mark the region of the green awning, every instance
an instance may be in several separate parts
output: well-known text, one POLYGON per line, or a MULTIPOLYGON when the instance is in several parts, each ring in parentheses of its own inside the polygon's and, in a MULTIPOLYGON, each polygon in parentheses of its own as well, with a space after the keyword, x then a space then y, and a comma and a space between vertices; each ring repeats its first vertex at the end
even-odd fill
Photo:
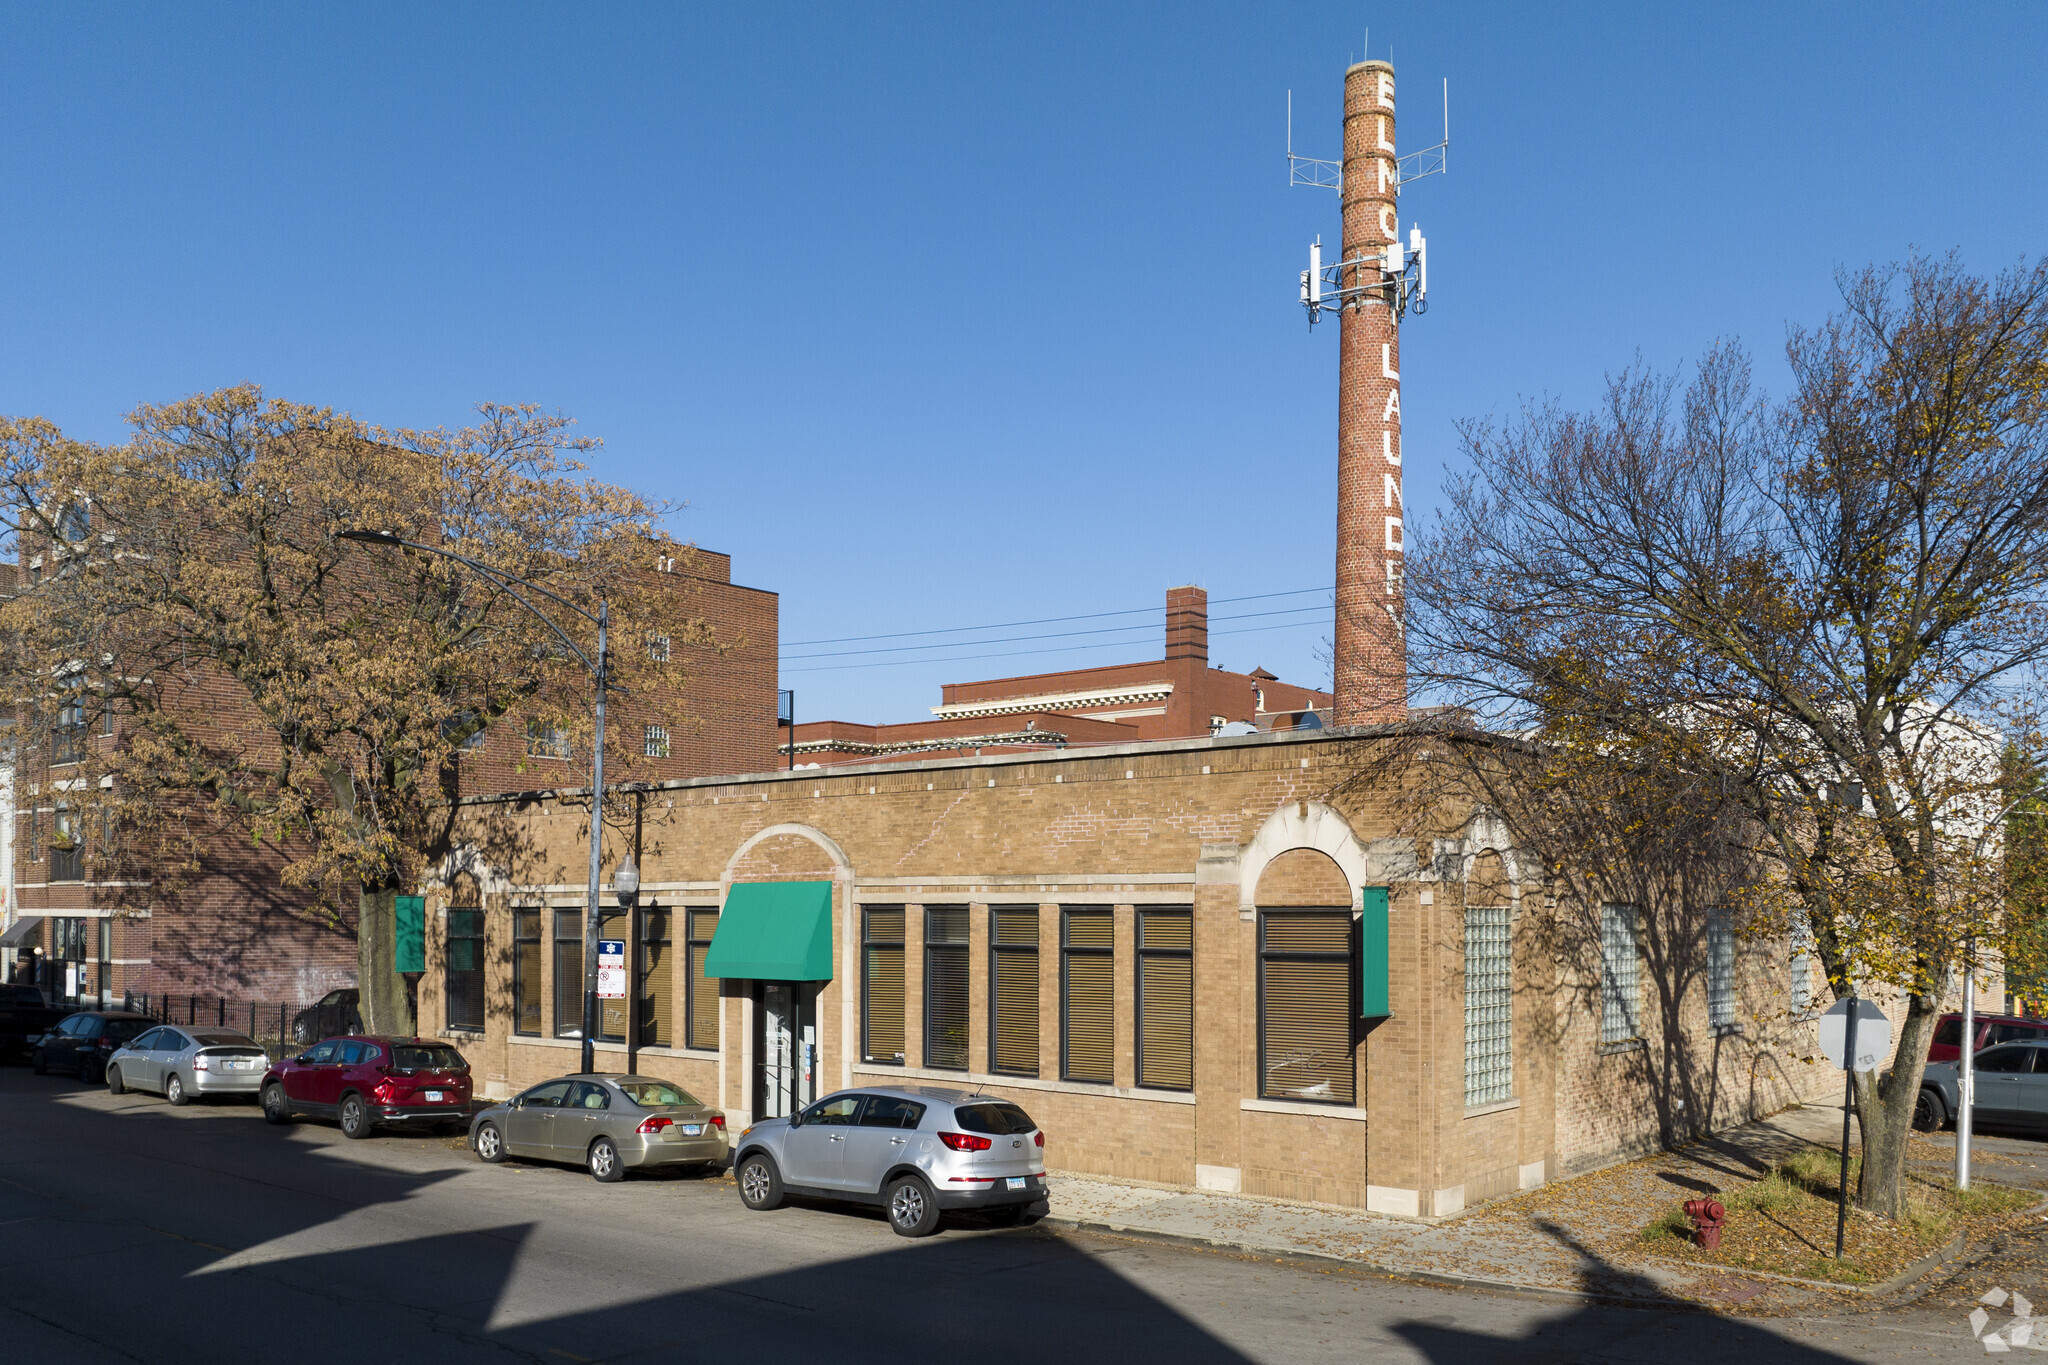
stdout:
POLYGON ((737 883, 730 890, 704 962, 707 977, 792 981, 828 981, 832 979, 831 882, 825 881, 737 883))

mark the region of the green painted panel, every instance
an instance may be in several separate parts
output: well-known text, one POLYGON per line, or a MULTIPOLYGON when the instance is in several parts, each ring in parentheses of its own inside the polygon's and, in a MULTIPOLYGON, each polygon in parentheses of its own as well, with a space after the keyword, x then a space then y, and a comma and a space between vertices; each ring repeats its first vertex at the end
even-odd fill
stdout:
POLYGON ((424 897, 401 895, 395 898, 396 941, 395 954, 395 970, 400 973, 423 973, 425 969, 425 930, 424 897))
POLYGON ((832 979, 831 883, 827 881, 737 883, 730 889, 705 960, 706 977, 791 981, 826 981, 832 979))
POLYGON ((1384 887, 1366 887, 1361 889, 1361 993, 1360 1014, 1361 1018, 1381 1018, 1390 1016, 1389 999, 1389 889, 1384 887))

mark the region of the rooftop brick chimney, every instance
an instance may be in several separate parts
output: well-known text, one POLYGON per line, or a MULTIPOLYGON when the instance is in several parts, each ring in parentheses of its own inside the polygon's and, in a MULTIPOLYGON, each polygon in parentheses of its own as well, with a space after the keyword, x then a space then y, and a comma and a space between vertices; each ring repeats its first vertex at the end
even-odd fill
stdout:
POLYGON ((1208 660, 1208 618, 1206 590, 1195 586, 1169 588, 1167 595, 1165 658, 1169 661, 1192 658, 1200 667, 1206 667, 1208 660))

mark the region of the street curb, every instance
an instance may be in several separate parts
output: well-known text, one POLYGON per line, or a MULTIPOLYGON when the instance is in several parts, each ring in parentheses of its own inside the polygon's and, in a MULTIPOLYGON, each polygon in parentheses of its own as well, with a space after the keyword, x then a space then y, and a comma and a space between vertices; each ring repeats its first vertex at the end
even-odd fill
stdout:
POLYGON ((1958 1233, 1949 1243, 1930 1252, 1888 1280, 1872 1285, 1859 1285, 1816 1280, 1748 1268, 1725 1267, 1715 1263, 1698 1264, 1661 1257, 1644 1258, 1658 1265, 1683 1269, 1695 1274, 1716 1272, 1841 1293, 1878 1297, 1909 1285, 1965 1249, 1965 1234, 1958 1233))
POLYGON ((1101 1221, 1049 1215, 1035 1225, 1053 1230, 1103 1233, 1133 1240, 1180 1247, 1233 1251, 1283 1263, 1297 1263, 1320 1267, 1341 1267, 1364 1274, 1452 1287, 1576 1300, 1597 1300, 1642 1305, 1684 1306, 1644 1297, 1600 1290, 1568 1289, 1384 1265, 1329 1253, 1160 1231, 1101 1221))

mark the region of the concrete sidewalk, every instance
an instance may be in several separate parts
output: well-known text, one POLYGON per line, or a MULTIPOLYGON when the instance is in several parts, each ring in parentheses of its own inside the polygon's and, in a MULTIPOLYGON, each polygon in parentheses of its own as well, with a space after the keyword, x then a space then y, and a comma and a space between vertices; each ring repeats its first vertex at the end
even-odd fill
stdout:
MULTIPOLYGON (((1151 1239, 1200 1244, 1259 1257, 1320 1261, 1425 1281, 1531 1292, 1741 1303, 1747 1311, 1791 1311, 1843 1303, 1837 1292, 1667 1264, 1632 1250, 1641 1227, 1677 1198, 1729 1189, 1767 1172, 1773 1162, 1807 1145, 1838 1147, 1843 1127, 1840 1106, 1808 1105, 1708 1138, 1679 1151, 1632 1161, 1468 1210, 1448 1220, 1408 1220, 1351 1209, 1054 1173, 1049 1222, 1063 1226, 1151 1239)), ((1986 1179, 2048 1188, 2048 1151, 2040 1145, 1984 1138, 1976 1148, 1998 1166, 1982 1165, 1986 1179), (2025 1162, 2035 1179, 2019 1178, 2005 1149, 2034 1155, 2025 1162)), ((1946 1153, 1928 1146, 1913 1164, 1933 1167, 1946 1153)))

